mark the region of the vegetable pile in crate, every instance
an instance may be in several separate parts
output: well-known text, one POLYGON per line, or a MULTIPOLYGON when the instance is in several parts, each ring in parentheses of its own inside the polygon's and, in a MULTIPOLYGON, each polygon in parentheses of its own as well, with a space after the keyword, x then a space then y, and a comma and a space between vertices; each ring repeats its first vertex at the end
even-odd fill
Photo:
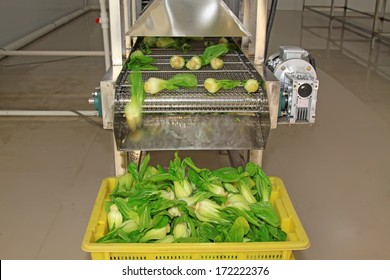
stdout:
POLYGON ((115 187, 109 195, 110 199, 105 206, 108 222, 108 233, 97 240, 96 243, 194 243, 217 242, 264 242, 285 241, 287 235, 280 227, 280 221, 276 211, 270 202, 271 190, 271 183, 269 178, 259 166, 253 163, 248 163, 245 168, 237 168, 227 167, 212 171, 197 167, 189 156, 183 160, 176 154, 167 171, 160 166, 155 167, 148 165, 150 158, 148 153, 141 165, 139 171, 135 163, 130 164, 128 168, 129 172, 116 178, 115 187))
MULTIPOLYGON (((267 203, 263 202, 248 203, 241 200, 233 202, 235 207, 228 206, 231 210, 224 214, 224 206, 228 200, 229 195, 223 196, 231 189, 241 196, 239 186, 235 181, 238 175, 244 177, 245 172, 253 174, 251 170, 258 170, 256 165, 249 164, 247 168, 235 171, 229 168, 212 171, 197 168, 188 158, 182 161, 174 160, 168 172, 159 167, 148 167, 146 160, 138 173, 136 166, 131 165, 129 174, 119 177, 107 177, 102 182, 85 233, 81 248, 85 251, 90 253, 92 259, 117 260, 228 260, 281 259, 286 260, 293 259, 293 251, 307 249, 310 243, 305 231, 295 211, 283 182, 279 177, 269 176, 272 189, 269 201, 276 212, 280 222, 280 228, 272 226, 257 216, 256 212, 235 210, 256 204, 267 203), (224 221, 221 226, 218 222, 197 222, 194 206, 202 200, 216 200, 222 206, 213 213, 206 213, 208 220, 212 215, 227 220, 232 223, 229 229, 223 229, 224 221), (263 227, 264 233, 257 229, 258 236, 268 236, 264 232, 268 232, 273 238, 287 234, 285 241, 253 241, 247 242, 257 226, 250 223, 267 224, 263 227), (183 164, 188 172, 184 177, 191 186, 192 192, 190 197, 173 200, 175 183, 182 189, 182 195, 186 196, 190 190, 185 180, 179 180, 183 164), (160 233, 162 238, 143 243, 129 243, 130 238, 139 241, 155 234, 149 230, 163 228, 160 233), (218 194, 220 183, 210 185, 211 178, 223 175, 226 188, 222 194, 218 194), (136 193, 137 186, 145 186, 146 197, 137 200, 128 197, 130 193, 141 195, 142 190, 136 193), (115 199, 123 202, 127 209, 133 209, 124 215, 119 211, 120 207, 113 203, 115 199), (192 225, 208 224, 200 228, 202 236, 190 237, 196 230, 192 232, 192 225), (112 208, 112 216, 122 214, 116 219, 122 219, 122 223, 114 219, 110 223, 113 229, 109 231, 108 216, 112 208), (143 232, 150 232, 148 237, 141 236, 139 223, 148 223, 143 232), (203 183, 198 189, 194 191, 191 184, 192 180, 198 180, 203 183), (244 234, 243 242, 218 242, 224 238, 230 240, 237 238, 241 239, 244 234), (148 211, 138 211, 144 204, 150 206, 148 211), (97 240, 103 241, 109 235, 113 242, 103 242, 97 243, 97 240), (145 198, 152 197, 155 201, 152 205, 145 198), (199 242, 203 239, 208 240, 216 239, 216 242, 199 242), (179 207, 175 208, 175 202, 179 201, 179 207), (198 192, 208 194, 202 197, 198 192), (161 198, 168 203, 164 206, 161 198), (164 243, 160 241, 174 241, 170 243, 164 243), (166 231, 169 222, 170 232, 166 231), (250 230, 245 236, 248 225, 250 230), (218 193, 210 192, 209 188, 218 193), (216 228, 222 228, 217 233, 216 228), (185 211, 180 210, 184 205, 185 211), (188 207, 187 202, 193 205, 188 207), (150 214, 150 219, 145 218, 150 214)), ((251 187, 255 200, 259 195, 255 186, 251 187)), ((278 220, 270 219, 271 223, 278 220)))

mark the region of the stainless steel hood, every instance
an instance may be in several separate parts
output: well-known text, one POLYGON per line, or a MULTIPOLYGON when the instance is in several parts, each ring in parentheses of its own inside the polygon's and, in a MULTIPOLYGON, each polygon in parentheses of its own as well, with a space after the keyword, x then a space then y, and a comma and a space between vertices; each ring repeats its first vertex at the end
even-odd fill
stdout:
POLYGON ((251 35, 235 15, 222 0, 155 0, 150 5, 133 25, 128 32, 130 36, 143 36, 188 37, 217 37, 221 36, 228 37, 242 37, 251 35))

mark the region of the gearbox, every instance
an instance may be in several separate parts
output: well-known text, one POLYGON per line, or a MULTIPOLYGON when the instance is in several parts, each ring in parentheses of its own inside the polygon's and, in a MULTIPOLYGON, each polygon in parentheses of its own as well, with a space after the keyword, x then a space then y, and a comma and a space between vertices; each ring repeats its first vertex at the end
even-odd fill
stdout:
POLYGON ((280 52, 272 55, 267 60, 266 65, 274 74, 276 78, 280 81, 280 92, 278 116, 281 119, 285 118, 288 123, 314 123, 316 111, 317 95, 319 84, 317 77, 314 60, 308 52, 300 47, 286 46, 280 46, 280 52))

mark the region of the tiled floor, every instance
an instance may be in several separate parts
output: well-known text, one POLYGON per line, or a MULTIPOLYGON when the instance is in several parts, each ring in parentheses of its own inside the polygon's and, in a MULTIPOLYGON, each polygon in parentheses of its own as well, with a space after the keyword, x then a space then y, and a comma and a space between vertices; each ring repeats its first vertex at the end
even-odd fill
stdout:
MULTIPOLYGON (((342 32, 337 25, 330 35, 326 29, 310 29, 308 25, 328 25, 327 19, 310 13, 290 12, 280 11, 276 17, 269 53, 277 51, 279 45, 300 45, 312 52, 317 61, 320 88, 317 110, 317 123, 312 126, 280 126, 271 132, 264 155, 264 168, 268 174, 282 177, 296 210, 311 241, 311 248, 294 254, 297 259, 390 259, 390 174, 389 170, 390 144, 390 67, 389 46, 381 43, 372 55, 374 63, 369 62, 369 42, 346 42, 359 37, 345 30, 342 48, 337 45, 342 32)), ((56 118, 0 117, 0 259, 89 259, 89 255, 79 249, 102 177, 114 175, 112 133, 77 117, 56 118)), ((104 73, 104 58, 91 58, 13 57, 0 60, 0 109, 29 109, 92 110, 86 101, 104 73), (41 62, 62 59, 56 62, 41 62)), ((98 12, 91 12, 29 45, 27 49, 90 50, 101 50, 101 28, 93 23, 98 12)), ((228 158, 217 153, 194 152, 190 153, 199 165, 214 167, 226 165, 228 158)), ((152 157, 157 163, 167 158, 164 153, 153 153, 152 157)))

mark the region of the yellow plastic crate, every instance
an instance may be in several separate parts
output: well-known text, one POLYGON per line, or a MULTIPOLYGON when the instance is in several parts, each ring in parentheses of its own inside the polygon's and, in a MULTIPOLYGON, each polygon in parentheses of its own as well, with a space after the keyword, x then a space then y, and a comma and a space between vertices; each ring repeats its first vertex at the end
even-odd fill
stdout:
POLYGON ((103 180, 88 224, 81 248, 85 251, 91 253, 92 259, 105 260, 244 260, 270 260, 277 259, 286 260, 293 259, 293 251, 307 249, 309 246, 309 240, 305 231, 294 209, 282 180, 277 177, 270 177, 272 188, 271 202, 275 208, 281 220, 281 227, 287 234, 287 240, 282 242, 259 242, 237 243, 173 243, 167 244, 145 243, 132 243, 98 244, 95 241, 106 234, 108 229, 107 220, 104 204, 115 185, 115 178, 111 177, 103 180))

